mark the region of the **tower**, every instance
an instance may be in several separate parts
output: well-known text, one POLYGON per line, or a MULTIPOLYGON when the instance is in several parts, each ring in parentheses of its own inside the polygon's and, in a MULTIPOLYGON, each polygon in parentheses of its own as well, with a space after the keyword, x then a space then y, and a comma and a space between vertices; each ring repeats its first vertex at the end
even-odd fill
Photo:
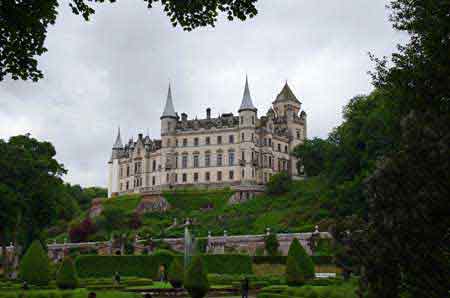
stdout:
POLYGON ((241 167, 241 171, 240 175, 242 181, 256 180, 256 175, 255 170, 252 170, 253 164, 252 156, 253 156, 252 152, 254 151, 254 142, 256 125, 257 117, 257 108, 253 104, 249 88, 248 79, 246 75, 244 91, 240 107, 238 111, 239 115, 239 128, 240 150, 240 154, 239 158, 241 167))
POLYGON ((167 175, 164 175, 164 180, 161 177, 161 181, 166 181, 164 184, 171 184, 172 176, 170 172, 174 167, 175 158, 174 157, 174 150, 176 142, 176 138, 175 136, 176 130, 176 126, 178 118, 173 105, 171 87, 169 83, 167 98, 165 106, 162 116, 160 117, 161 121, 161 137, 162 147, 161 152, 162 160, 161 160, 164 165, 163 168, 167 175))
POLYGON ((119 174, 120 170, 119 159, 122 152, 123 148, 120 131, 120 127, 119 126, 117 136, 112 148, 112 153, 111 158, 108 164, 109 167, 108 172, 108 197, 112 197, 118 195, 120 190, 119 185, 119 178, 120 180, 119 174))

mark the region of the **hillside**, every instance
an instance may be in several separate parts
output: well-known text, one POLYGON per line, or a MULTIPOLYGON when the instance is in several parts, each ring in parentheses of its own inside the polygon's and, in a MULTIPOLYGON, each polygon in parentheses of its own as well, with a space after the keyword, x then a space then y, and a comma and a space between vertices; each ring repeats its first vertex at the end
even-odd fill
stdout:
MULTIPOLYGON (((263 194, 247 202, 236 205, 227 205, 228 200, 233 193, 230 189, 209 191, 194 189, 179 190, 174 192, 165 192, 163 195, 172 207, 164 213, 148 213, 140 216, 136 215, 134 211, 142 198, 137 195, 122 196, 102 201, 104 211, 92 221, 93 227, 86 240, 97 240, 108 239, 111 232, 125 234, 138 234, 142 236, 165 237, 178 237, 183 235, 183 220, 188 217, 193 219, 192 230, 198 236, 206 236, 210 230, 213 235, 221 235, 226 229, 229 235, 236 234, 262 234, 268 226, 274 232, 302 232, 314 230, 314 225, 319 224, 322 230, 326 227, 331 214, 325 207, 329 199, 323 195, 325 187, 320 178, 312 178, 307 180, 294 182, 287 193, 280 195, 271 195, 263 194), (171 227, 176 217, 178 225, 171 227)), ((80 225, 86 217, 86 212, 71 224, 72 228, 80 225)), ((64 234, 56 237, 60 239, 68 235, 64 234)))

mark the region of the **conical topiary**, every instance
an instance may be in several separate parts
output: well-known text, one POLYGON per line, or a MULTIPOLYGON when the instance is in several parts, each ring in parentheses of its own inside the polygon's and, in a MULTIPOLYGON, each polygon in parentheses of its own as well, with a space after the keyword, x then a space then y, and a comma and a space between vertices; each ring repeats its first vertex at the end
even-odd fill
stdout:
MULTIPOLYGON (((286 272, 288 280, 289 278, 289 274, 293 273, 300 272, 301 277, 298 277, 300 282, 302 278, 307 279, 314 278, 315 276, 314 264, 311 258, 307 253, 298 240, 299 239, 294 239, 291 244, 289 249, 287 261, 287 265, 286 272)), ((292 281, 297 279, 291 274, 292 281)))
POLYGON ((184 269, 179 258, 175 257, 171 263, 168 270, 168 279, 171 284, 174 288, 179 288, 182 286, 184 278, 184 269))
POLYGON ((48 257, 40 242, 35 240, 28 249, 22 259, 20 264, 19 273, 20 278, 24 281, 31 285, 48 285, 50 278, 50 265, 48 257))
MULTIPOLYGON (((286 281, 289 286, 299 286, 304 284, 305 280, 304 274, 303 273, 300 269, 300 265, 299 265, 298 261, 294 255, 288 255, 286 262, 286 281)), ((290 249, 289 252, 291 251, 290 249)))
POLYGON ((210 286, 207 277, 207 273, 204 267, 201 257, 197 256, 193 260, 186 273, 184 281, 184 286, 192 298, 202 298, 206 295, 208 291, 210 286))
POLYGON ((63 289, 75 289, 78 285, 78 279, 76 269, 72 260, 70 257, 66 257, 63 261, 62 265, 57 273, 56 282, 58 288, 63 289))

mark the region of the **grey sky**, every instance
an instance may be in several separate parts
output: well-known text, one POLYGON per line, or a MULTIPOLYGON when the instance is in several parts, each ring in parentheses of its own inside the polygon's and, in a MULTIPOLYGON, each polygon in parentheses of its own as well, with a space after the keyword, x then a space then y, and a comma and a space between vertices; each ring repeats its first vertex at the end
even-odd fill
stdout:
POLYGON ((395 45, 405 39, 404 35, 394 31, 388 21, 387 0, 314 0, 260 0, 257 6, 259 11, 256 17, 246 22, 219 22, 215 28, 204 28, 188 33, 171 26, 168 19, 158 7, 148 11, 141 0, 126 0, 119 3, 100 5, 91 22, 87 23, 80 17, 71 14, 66 3, 62 3, 56 26, 50 28, 46 45, 50 51, 39 60, 46 77, 37 83, 6 80, 0 83, 0 138, 6 139, 13 135, 30 132, 34 137, 51 141, 56 147, 58 160, 69 170, 66 181, 85 185, 106 185, 107 163, 118 126, 126 140, 148 130, 152 138, 159 138, 160 120, 169 81, 172 85, 174 105, 178 113, 185 112, 191 117, 204 117, 206 107, 211 107, 213 116, 226 112, 236 113, 243 93, 245 74, 248 74, 251 94, 260 116, 265 113, 286 79, 308 113, 308 136, 326 137, 332 128, 340 124, 342 108, 352 96, 370 92, 372 88, 367 72, 373 66, 367 55, 369 51, 378 56, 389 55, 395 50, 395 45))

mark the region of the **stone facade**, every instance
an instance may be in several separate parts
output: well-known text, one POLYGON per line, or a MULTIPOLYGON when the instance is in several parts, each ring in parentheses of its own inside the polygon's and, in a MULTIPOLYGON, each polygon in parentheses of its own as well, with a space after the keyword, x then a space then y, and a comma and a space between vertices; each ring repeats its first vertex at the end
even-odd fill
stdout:
POLYGON ((131 139, 123 146, 119 130, 108 166, 108 197, 129 193, 156 193, 162 190, 182 186, 219 187, 260 186, 265 184, 273 174, 284 170, 294 177, 302 176, 297 171, 296 160, 291 153, 295 146, 302 143, 306 137, 306 113, 301 110, 301 104, 286 83, 272 104, 266 115, 259 117, 251 98, 247 79, 242 100, 237 116, 230 113, 223 114, 216 118, 211 118, 211 108, 206 109, 206 119, 191 119, 183 112, 180 117, 175 111, 170 86, 164 111, 161 117, 161 139, 153 140, 148 136, 138 135, 136 142, 131 139))

